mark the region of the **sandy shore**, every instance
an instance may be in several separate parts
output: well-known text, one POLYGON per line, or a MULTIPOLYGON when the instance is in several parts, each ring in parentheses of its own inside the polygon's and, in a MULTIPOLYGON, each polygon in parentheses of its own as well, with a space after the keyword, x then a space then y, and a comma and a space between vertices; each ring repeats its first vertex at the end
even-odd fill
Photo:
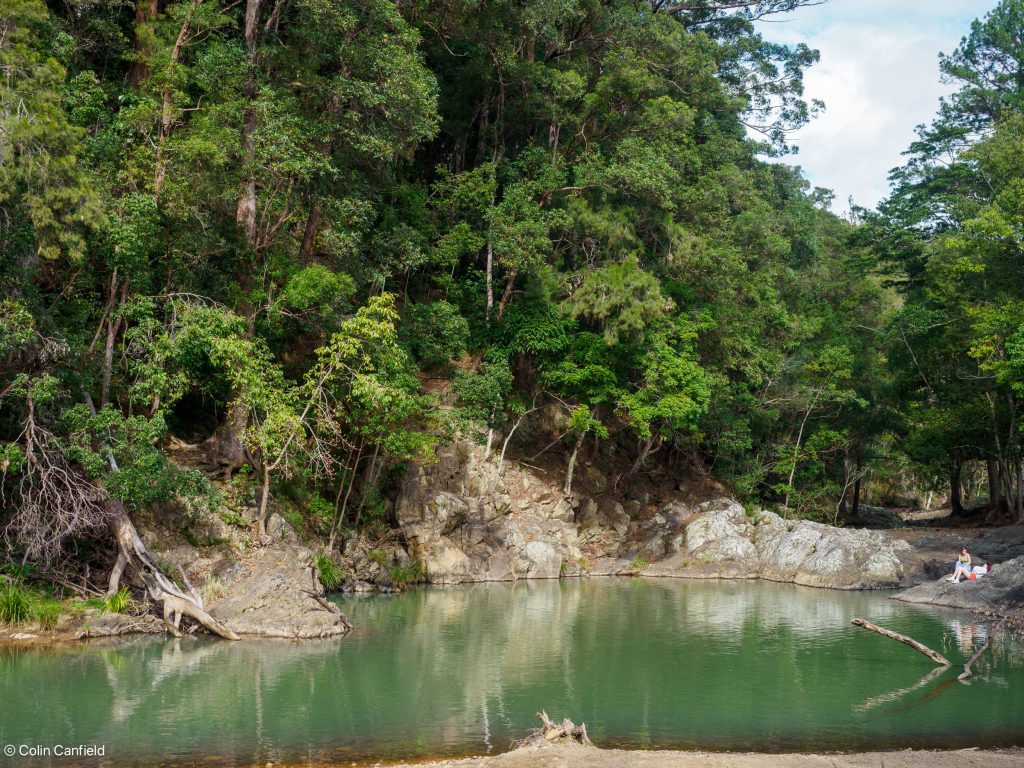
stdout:
POLYGON ((932 751, 907 751, 840 754, 785 754, 610 750, 572 745, 559 745, 518 750, 494 756, 413 764, 389 765, 389 768, 742 768, 892 768, 962 768, 966 766, 978 766, 982 768, 1024 768, 1024 749, 932 751))

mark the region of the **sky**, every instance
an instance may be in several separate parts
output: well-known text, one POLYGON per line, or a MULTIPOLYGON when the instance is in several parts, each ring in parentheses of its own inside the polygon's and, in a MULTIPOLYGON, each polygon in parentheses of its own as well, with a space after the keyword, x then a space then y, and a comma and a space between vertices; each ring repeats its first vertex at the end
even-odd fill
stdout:
POLYGON ((845 214, 850 196, 857 205, 872 207, 888 194, 887 172, 902 163, 901 154, 914 138, 914 126, 931 121, 936 112, 940 97, 952 89, 939 81, 938 53, 951 53, 967 33, 971 22, 996 6, 998 0, 829 0, 825 5, 802 8, 758 25, 766 39, 789 44, 804 42, 820 51, 821 61, 805 73, 805 97, 824 100, 827 111, 790 137, 800 152, 784 161, 801 166, 812 185, 832 189, 837 196, 832 209, 845 214))

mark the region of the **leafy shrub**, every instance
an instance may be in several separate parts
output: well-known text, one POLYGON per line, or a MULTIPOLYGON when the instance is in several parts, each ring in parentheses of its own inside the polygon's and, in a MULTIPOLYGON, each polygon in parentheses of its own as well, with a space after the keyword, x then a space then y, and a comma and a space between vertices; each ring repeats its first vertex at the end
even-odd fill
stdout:
POLYGON ((336 591, 340 586, 342 579, 342 572, 340 567, 331 559, 323 554, 316 557, 316 565, 320 575, 320 581, 326 591, 336 591))
POLYGON ((382 550, 376 549, 372 549, 367 553, 367 557, 373 562, 384 568, 388 568, 388 559, 386 553, 382 550))
POLYGON ((361 509, 359 515, 361 529, 370 533, 384 534, 390 528, 387 521, 388 515, 387 503, 377 488, 366 488, 361 503, 361 509))
POLYGON ((648 561, 643 557, 638 555, 634 558, 630 564, 629 569, 631 572, 635 573, 645 568, 649 565, 648 561))
POLYGON ((424 368, 433 368, 447 363, 451 360, 462 357, 467 351, 470 333, 469 324, 456 307, 444 300, 427 303, 410 305, 405 311, 400 330, 401 339, 403 344, 424 368))
POLYGON ((332 504, 316 492, 309 499, 307 503, 307 515, 318 524, 321 530, 325 531, 329 530, 334 516, 334 508, 332 504))
POLYGON ((296 506, 290 503, 285 502, 278 505, 278 509, 281 515, 297 533, 301 536, 305 533, 306 527, 306 518, 296 506))
POLYGON ((218 510, 217 514, 224 523, 239 528, 245 529, 249 527, 249 521, 241 515, 235 510, 222 506, 218 510))
POLYGON ((318 264, 313 264, 298 271, 289 278, 283 291, 284 303, 292 310, 299 313, 314 312, 323 315, 331 314, 346 305, 356 288, 355 283, 349 275, 332 271, 326 267, 318 264))

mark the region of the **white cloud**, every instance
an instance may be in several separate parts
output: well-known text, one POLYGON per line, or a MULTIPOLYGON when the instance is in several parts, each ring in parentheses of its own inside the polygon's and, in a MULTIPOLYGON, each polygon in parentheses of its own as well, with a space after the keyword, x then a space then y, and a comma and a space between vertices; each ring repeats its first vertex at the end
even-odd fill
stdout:
POLYGON ((935 114, 940 96, 950 89, 939 81, 938 52, 951 52, 967 32, 972 19, 984 14, 994 3, 963 0, 833 0, 825 6, 802 9, 783 23, 762 24, 761 31, 769 39, 787 43, 803 42, 821 51, 821 62, 805 74, 805 96, 824 100, 827 112, 791 137, 800 153, 786 162, 799 164, 812 184, 836 191, 836 211, 846 211, 849 196, 859 205, 873 206, 888 193, 887 172, 902 162, 901 154, 914 138, 914 126, 929 121, 935 114))

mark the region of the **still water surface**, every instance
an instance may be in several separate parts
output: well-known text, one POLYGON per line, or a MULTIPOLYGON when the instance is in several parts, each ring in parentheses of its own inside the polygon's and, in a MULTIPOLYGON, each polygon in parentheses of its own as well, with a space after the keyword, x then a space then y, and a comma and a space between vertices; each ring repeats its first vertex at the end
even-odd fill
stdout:
MULTIPOLYGON (((604 578, 414 590, 399 596, 348 598, 339 602, 358 628, 347 639, 293 643, 284 641, 138 638, 58 650, 0 649, 0 744, 104 744, 106 764, 244 764, 286 761, 354 761, 500 752, 534 724, 537 710, 586 722, 593 741, 604 746, 774 751, 1024 745, 1024 646, 1001 635, 985 655, 969 685, 955 680, 960 667, 945 673, 908 647, 849 625, 856 615, 913 636, 961 663, 984 639, 987 626, 960 612, 915 607, 888 600, 886 593, 847 593, 757 582, 701 582, 604 578)), ((68 760, 3 758, 0 765, 68 765, 68 760)))

